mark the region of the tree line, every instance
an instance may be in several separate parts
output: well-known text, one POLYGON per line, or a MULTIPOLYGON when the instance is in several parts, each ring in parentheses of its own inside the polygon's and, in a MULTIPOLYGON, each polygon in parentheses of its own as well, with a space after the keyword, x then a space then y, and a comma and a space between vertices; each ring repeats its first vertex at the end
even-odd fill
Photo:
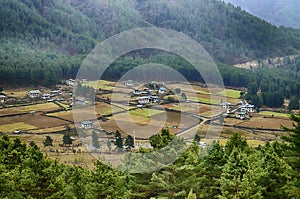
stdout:
MULTIPOLYGON (((217 141, 205 148, 200 148, 196 139, 175 162, 157 171, 140 174, 129 174, 109 167, 98 160, 95 164, 95 168, 91 170, 81 167, 71 166, 46 158, 40 151, 36 144, 32 143, 28 145, 18 139, 10 140, 8 136, 2 135, 0 139, 0 198, 7 198, 136 198, 166 197, 171 198, 263 198, 295 198, 300 197, 300 180, 299 176, 300 154, 300 115, 292 115, 291 118, 295 124, 293 128, 283 128, 289 133, 282 138, 283 142, 266 143, 255 148, 250 147, 245 138, 238 134, 233 134, 224 146, 217 141)), ((161 141, 169 142, 168 133, 164 131, 154 139, 157 146, 152 152, 160 153, 161 141)), ((145 163, 135 159, 131 159, 136 167, 143 167, 145 163)), ((141 148, 140 152, 148 154, 150 150, 141 148)), ((165 160, 158 159, 153 162, 159 164, 165 160)))

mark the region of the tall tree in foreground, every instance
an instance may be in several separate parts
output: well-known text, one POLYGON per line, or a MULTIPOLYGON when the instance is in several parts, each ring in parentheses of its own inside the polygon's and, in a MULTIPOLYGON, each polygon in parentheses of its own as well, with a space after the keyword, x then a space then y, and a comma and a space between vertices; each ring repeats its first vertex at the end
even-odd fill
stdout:
POLYGON ((292 167, 294 172, 293 173, 295 177, 295 193, 300 199, 300 114, 296 115, 291 115, 290 118, 293 122, 294 120, 293 128, 290 128, 282 126, 282 127, 285 131, 289 132, 288 136, 283 136, 282 139, 287 142, 289 143, 288 148, 287 154, 288 158, 288 162, 292 167))

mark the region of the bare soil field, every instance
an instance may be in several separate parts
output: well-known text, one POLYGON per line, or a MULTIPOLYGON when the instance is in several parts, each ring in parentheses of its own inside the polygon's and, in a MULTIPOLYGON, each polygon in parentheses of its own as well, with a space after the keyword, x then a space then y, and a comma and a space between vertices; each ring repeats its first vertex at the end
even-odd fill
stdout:
POLYGON ((5 132, 9 130, 9 131, 20 130, 29 130, 39 128, 45 128, 69 124, 68 122, 58 119, 45 116, 44 116, 40 114, 27 114, 25 115, 8 117, 0 118, 0 131, 5 132), (35 128, 28 128, 28 124, 29 125, 35 128), (10 129, 7 129, 7 125, 10 125, 10 129))
POLYGON ((69 111, 63 111, 52 113, 46 115, 49 116, 53 116, 63 119, 71 121, 73 121, 73 115, 71 110, 67 110, 69 111))
POLYGON ((259 128, 272 129, 279 130, 281 129, 281 125, 289 127, 292 127, 292 121, 288 119, 280 117, 264 117, 260 115, 254 113, 255 117, 253 117, 249 120, 241 120, 233 118, 226 118, 225 120, 225 124, 239 126, 244 127, 259 128))
POLYGON ((54 103, 42 103, 44 104, 39 104, 24 106, 14 107, 8 108, 4 108, 0 109, 0 116, 4 116, 8 115, 17 114, 28 113, 32 111, 38 112, 47 111, 52 111, 61 109, 61 107, 60 107, 54 103))
POLYGON ((202 140, 209 143, 213 141, 214 140, 219 140, 221 144, 225 144, 226 143, 228 138, 234 133, 238 133, 240 134, 247 139, 249 145, 255 147, 259 145, 259 144, 263 144, 267 141, 276 141, 274 140, 280 141, 280 136, 282 135, 286 135, 286 133, 285 132, 281 132, 265 131, 258 130, 252 131, 254 130, 241 129, 230 127, 214 126, 213 124, 210 128, 211 130, 209 134, 208 131, 209 125, 203 125, 198 129, 198 133, 204 138, 202 140), (221 134, 218 133, 221 131, 221 134))
POLYGON ((250 120, 239 124, 239 126, 251 127, 255 128, 259 128, 276 129, 280 129, 281 125, 289 127, 292 127, 292 123, 291 121, 287 119, 273 118, 265 118, 261 117, 263 118, 253 118, 250 120))
POLYGON ((156 114, 151 117, 146 117, 141 115, 131 114, 124 113, 116 115, 113 117, 108 118, 109 120, 105 122, 99 121, 101 128, 109 132, 118 130, 123 131, 127 134, 133 135, 133 131, 137 132, 136 133, 136 137, 141 138, 148 138, 152 135, 156 134, 160 132, 162 128, 169 128, 170 132, 174 134, 178 132, 183 128, 187 128, 198 123, 198 120, 194 118, 176 113, 171 112, 163 113, 156 114))

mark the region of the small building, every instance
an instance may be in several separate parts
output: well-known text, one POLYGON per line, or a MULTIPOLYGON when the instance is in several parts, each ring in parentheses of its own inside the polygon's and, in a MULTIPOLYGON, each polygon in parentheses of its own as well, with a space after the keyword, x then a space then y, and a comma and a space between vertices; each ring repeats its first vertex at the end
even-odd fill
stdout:
POLYGON ((50 92, 52 93, 51 94, 54 96, 58 95, 62 95, 62 92, 59 90, 54 90, 50 92))
POLYGON ((68 79, 67 81, 66 79, 66 85, 71 86, 73 86, 75 82, 76 81, 72 79, 68 79))
POLYGON ((246 114, 247 113, 241 112, 237 114, 236 117, 238 119, 244 120, 246 118, 246 114))
POLYGON ((149 98, 150 102, 154 103, 158 103, 160 100, 161 99, 157 96, 149 96, 149 98))
POLYGON ((5 103, 7 97, 4 95, 0 95, 0 103, 5 103))
POLYGON ((229 109, 231 104, 232 103, 227 102, 223 102, 220 104, 223 108, 224 109, 229 109))
POLYGON ((45 100, 49 100, 51 97, 51 95, 49 94, 43 94, 41 98, 45 100))
POLYGON ((253 113, 255 109, 255 106, 250 104, 248 104, 240 106, 240 110, 242 111, 246 111, 247 113, 251 112, 249 113, 253 113))
POLYGON ((133 95, 141 95, 141 91, 137 89, 136 88, 133 92, 133 95))
POLYGON ((133 81, 131 80, 126 80, 128 81, 124 81, 124 86, 128 87, 132 87, 133 85, 133 81))
POLYGON ((160 99, 158 96, 141 96, 143 97, 139 97, 138 100, 139 104, 143 104, 154 103, 158 103, 160 99))
POLYGON ((158 91, 159 94, 164 94, 166 92, 166 88, 164 87, 160 87, 158 91))
POLYGON ((88 120, 86 121, 81 122, 81 124, 82 128, 87 129, 92 129, 93 127, 93 122, 88 120))
POLYGON ((37 90, 30 90, 32 91, 28 91, 28 93, 27 93, 30 98, 39 98, 41 95, 41 91, 37 90))
POLYGON ((200 147, 204 148, 207 147, 207 143, 200 141, 198 143, 200 147))
POLYGON ((141 104, 146 104, 150 103, 150 101, 149 96, 145 96, 141 97, 138 97, 138 103, 141 104))

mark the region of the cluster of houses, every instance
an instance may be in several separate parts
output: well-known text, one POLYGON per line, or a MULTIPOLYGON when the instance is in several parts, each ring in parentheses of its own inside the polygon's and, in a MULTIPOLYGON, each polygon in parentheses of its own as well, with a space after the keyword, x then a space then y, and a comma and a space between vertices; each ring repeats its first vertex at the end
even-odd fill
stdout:
POLYGON ((255 106, 251 104, 245 103, 244 101, 240 101, 237 106, 232 106, 231 103, 225 102, 223 102, 219 105, 224 109, 226 109, 226 113, 229 115, 230 114, 235 114, 235 117, 238 119, 244 120, 249 113, 251 113, 255 112, 255 106))
MULTIPOLYGON (((30 98, 35 99, 40 99, 38 98, 45 100, 51 100, 53 97, 60 96, 63 94, 62 91, 58 90, 54 90, 49 93, 43 93, 39 90, 31 90, 27 92, 27 96, 30 98)), ((64 101, 64 98, 60 98, 57 100, 64 101)))
POLYGON ((157 95, 161 95, 164 94, 167 90, 167 89, 163 87, 159 87, 159 89, 157 90, 151 90, 148 88, 142 89, 144 90, 134 89, 131 94, 131 95, 138 98, 135 101, 140 105, 145 105, 153 103, 159 103, 160 101, 160 97, 157 95))

